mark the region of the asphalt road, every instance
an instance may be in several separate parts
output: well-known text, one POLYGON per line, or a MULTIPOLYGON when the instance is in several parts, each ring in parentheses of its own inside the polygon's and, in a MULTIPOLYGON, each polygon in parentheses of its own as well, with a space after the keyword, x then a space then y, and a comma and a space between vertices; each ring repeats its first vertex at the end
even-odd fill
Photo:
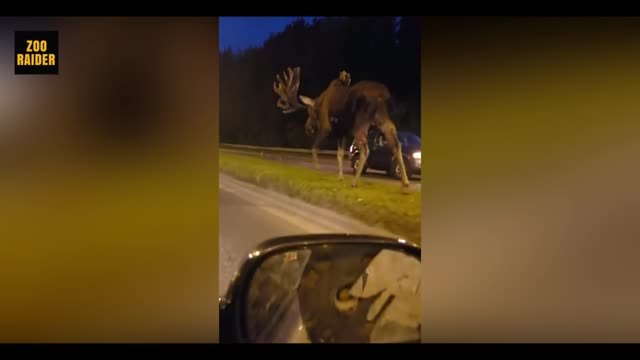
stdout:
POLYGON ((353 219, 348 218, 326 209, 320 208, 275 192, 263 189, 247 183, 236 180, 227 175, 219 173, 219 235, 220 257, 219 268, 220 274, 219 291, 221 295, 225 293, 231 278, 242 262, 252 249, 261 242, 275 237, 300 234, 325 233, 358 233, 389 236, 395 236, 382 229, 374 228, 353 219))
MULTIPOLYGON (((312 159, 310 154, 294 154, 247 151, 232 149, 222 149, 222 151, 244 155, 260 157, 271 160, 291 164, 302 167, 313 169, 312 159)), ((368 169, 366 173, 361 178, 371 181, 392 184, 398 184, 401 182, 387 175, 386 172, 382 171, 368 169)), ((338 168, 337 160, 335 157, 319 156, 319 170, 323 172, 335 174, 337 178, 338 168)), ((345 155, 345 159, 343 162, 343 172, 346 179, 351 180, 353 171, 352 173, 348 156, 345 155)), ((421 191, 421 176, 417 175, 410 180, 412 190, 421 191)))

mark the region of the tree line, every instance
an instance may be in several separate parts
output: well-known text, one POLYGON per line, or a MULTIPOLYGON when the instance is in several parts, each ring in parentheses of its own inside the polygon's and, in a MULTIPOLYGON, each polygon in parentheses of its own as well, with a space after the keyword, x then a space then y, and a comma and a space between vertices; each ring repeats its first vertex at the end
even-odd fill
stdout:
MULTIPOLYGON (((420 134, 420 36, 421 22, 419 17, 322 17, 308 23, 300 18, 287 26, 284 31, 272 35, 259 47, 253 47, 237 53, 225 48, 221 53, 220 64, 220 141, 226 143, 267 146, 306 148, 311 145, 312 139, 304 133, 304 124, 307 114, 303 111, 284 115, 276 106, 277 96, 271 88, 277 74, 289 67, 301 66, 301 80, 299 94, 314 97, 320 94, 343 69, 352 75, 352 83, 362 80, 373 80, 381 82, 388 86, 392 95, 391 115, 399 130, 405 130, 420 134)), ((329 139, 323 148, 336 148, 335 140, 329 139)))

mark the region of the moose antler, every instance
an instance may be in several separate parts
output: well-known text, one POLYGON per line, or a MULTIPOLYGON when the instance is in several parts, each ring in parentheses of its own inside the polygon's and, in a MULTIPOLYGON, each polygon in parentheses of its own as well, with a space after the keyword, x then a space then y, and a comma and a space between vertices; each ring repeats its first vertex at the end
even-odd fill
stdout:
POLYGON ((279 73, 276 77, 277 81, 273 85, 274 92, 280 97, 277 102, 277 107, 283 109, 283 113, 290 113, 301 109, 305 109, 306 107, 298 102, 297 95, 300 82, 300 67, 296 67, 293 69, 290 66, 283 74, 284 82, 279 73))

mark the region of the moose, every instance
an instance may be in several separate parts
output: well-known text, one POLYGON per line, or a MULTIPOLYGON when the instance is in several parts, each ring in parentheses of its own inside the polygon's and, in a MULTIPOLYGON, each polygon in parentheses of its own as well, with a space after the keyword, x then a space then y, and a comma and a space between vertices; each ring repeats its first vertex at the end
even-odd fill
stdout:
POLYGON ((395 125, 389 115, 387 108, 387 103, 391 97, 389 90, 385 85, 378 82, 364 80, 351 85, 351 75, 343 70, 316 99, 301 95, 297 95, 300 83, 300 67, 288 68, 284 73, 276 75, 276 81, 273 85, 273 90, 279 97, 276 104, 285 114, 306 109, 308 115, 304 130, 311 136, 317 131, 312 148, 312 156, 314 167, 318 169, 318 150, 323 141, 331 134, 335 135, 338 140, 337 156, 339 173, 338 180, 343 180, 343 162, 346 139, 350 133, 354 138, 354 143, 362 157, 352 181, 352 187, 356 187, 369 153, 367 138, 368 129, 372 126, 378 127, 384 136, 388 145, 394 153, 401 170, 403 191, 408 193, 409 183, 395 125))

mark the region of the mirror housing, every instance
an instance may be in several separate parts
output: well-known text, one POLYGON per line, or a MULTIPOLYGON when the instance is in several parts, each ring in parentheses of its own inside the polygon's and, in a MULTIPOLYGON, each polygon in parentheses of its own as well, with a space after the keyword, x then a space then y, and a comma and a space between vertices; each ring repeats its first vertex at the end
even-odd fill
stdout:
POLYGON ((336 234, 322 234, 280 237, 263 242, 250 253, 229 285, 226 295, 219 299, 220 319, 220 343, 295 342, 289 334, 299 332, 300 342, 368 342, 378 334, 386 333, 385 339, 399 339, 384 342, 419 342, 420 327, 419 300, 421 248, 405 240, 366 235, 336 234), (392 310, 393 300, 397 303, 406 298, 390 290, 413 278, 411 285, 404 287, 416 292, 409 296, 410 306, 406 304, 395 306, 396 322, 392 323, 379 320, 392 310), (410 336, 406 330, 398 330, 397 321, 406 324, 411 317, 410 336), (404 267, 413 275, 392 275, 404 267), (398 314, 410 307, 415 311, 411 314, 398 314), (340 313, 333 321, 331 316, 340 313), (355 320, 343 320, 350 316, 355 320), (319 272, 326 270, 326 276, 319 272), (361 310, 355 310, 362 303, 361 310), (397 320, 399 315, 403 320, 397 320))

